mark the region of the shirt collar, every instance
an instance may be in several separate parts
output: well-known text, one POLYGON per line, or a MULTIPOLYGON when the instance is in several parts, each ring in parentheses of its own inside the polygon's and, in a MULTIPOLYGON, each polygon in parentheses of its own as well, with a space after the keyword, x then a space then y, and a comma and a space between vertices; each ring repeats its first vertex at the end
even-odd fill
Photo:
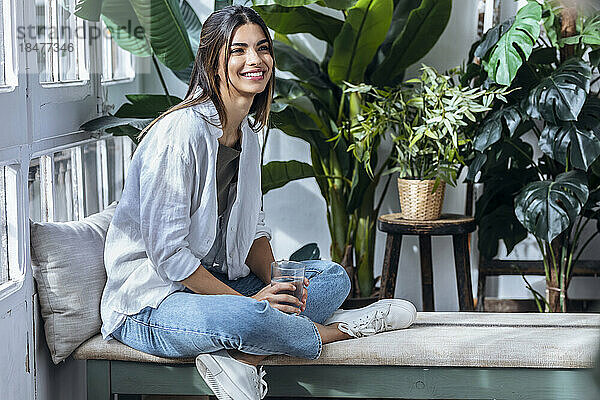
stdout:
MULTIPOLYGON (((212 100, 208 99, 207 100, 193 107, 197 108, 197 109, 204 117, 208 119, 211 124, 218 125, 211 127, 211 134, 221 137, 223 133, 220 127, 220 120, 216 108, 212 100)), ((243 137, 248 131, 257 134, 250 126, 249 121, 249 117, 247 116, 242 120, 241 127, 243 137)), ((202 92, 202 89, 198 87, 194 93, 192 97, 194 99, 200 96, 202 92)))

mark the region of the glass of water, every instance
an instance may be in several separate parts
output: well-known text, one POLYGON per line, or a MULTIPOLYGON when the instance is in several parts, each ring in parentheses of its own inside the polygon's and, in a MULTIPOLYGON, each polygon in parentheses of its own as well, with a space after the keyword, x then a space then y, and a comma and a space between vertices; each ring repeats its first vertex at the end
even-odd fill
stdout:
MULTIPOLYGON (((291 291, 281 291, 280 293, 292 295, 302 301, 302 297, 304 284, 305 268, 304 264, 298 262, 283 260, 271 263, 271 285, 281 282, 286 283, 291 283, 295 286, 295 290, 291 291)), ((297 305, 292 304, 293 306, 297 305)))

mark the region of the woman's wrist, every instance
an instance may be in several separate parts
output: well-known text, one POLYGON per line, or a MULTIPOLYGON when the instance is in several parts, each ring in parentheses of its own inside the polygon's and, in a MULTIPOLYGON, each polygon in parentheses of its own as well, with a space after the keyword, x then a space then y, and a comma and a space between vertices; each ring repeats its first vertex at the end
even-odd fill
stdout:
POLYGON ((219 280, 201 265, 199 265, 197 269, 188 277, 180 282, 189 289, 198 294, 209 295, 236 295, 243 296, 242 294, 236 291, 229 286, 219 280))

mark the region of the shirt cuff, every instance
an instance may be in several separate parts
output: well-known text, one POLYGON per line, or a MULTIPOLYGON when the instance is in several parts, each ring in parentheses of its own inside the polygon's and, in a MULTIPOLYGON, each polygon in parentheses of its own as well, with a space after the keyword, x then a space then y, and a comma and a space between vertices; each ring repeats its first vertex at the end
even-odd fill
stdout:
POLYGON ((160 266, 171 281, 182 281, 188 277, 201 265, 201 261, 191 253, 191 251, 187 248, 182 248, 162 263, 160 266))

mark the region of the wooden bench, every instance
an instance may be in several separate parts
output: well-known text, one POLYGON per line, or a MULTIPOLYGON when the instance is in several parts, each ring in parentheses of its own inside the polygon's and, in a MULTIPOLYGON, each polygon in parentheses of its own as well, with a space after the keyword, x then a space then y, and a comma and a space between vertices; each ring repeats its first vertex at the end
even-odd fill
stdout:
MULTIPOLYGON (((264 360, 270 396, 287 397, 380 398, 415 399, 467 399, 592 400, 600 398, 600 394, 591 375, 600 342, 600 314, 516 314, 420 312, 415 324, 408 329, 325 345, 319 360, 308 360, 274 355, 264 360)), ((98 335, 81 345, 73 354, 74 358, 87 360, 87 400, 113 400, 113 394, 143 394, 200 395, 212 394, 195 369, 194 360, 168 359, 153 356, 132 349, 114 340, 106 342, 98 335)))

